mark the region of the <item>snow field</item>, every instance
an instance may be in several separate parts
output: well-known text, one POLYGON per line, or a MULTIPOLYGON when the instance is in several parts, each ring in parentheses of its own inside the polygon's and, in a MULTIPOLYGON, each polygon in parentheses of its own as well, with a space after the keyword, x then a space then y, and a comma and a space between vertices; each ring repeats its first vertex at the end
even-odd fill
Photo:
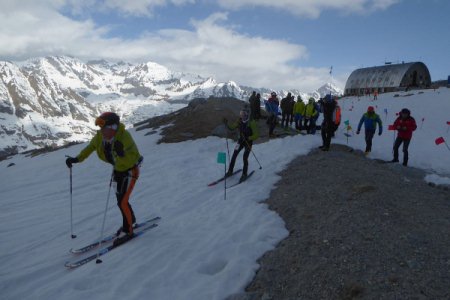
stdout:
MULTIPOLYGON (((64 269, 64 262, 78 258, 68 252, 70 248, 83 246, 99 237, 112 167, 96 159, 94 152, 84 163, 73 165, 73 211, 76 239, 70 240, 69 187, 69 172, 64 162, 66 155, 75 156, 85 145, 79 145, 31 158, 19 155, 0 163, 0 201, 2 208, 0 215, 3 225, 0 231, 0 287, 2 299, 223 299, 234 293, 241 292, 253 277, 258 267, 256 261, 288 234, 280 217, 263 203, 280 178, 277 173, 298 155, 304 155, 321 144, 320 136, 297 136, 271 140, 267 143, 255 145, 253 149, 263 167, 260 171, 254 157, 250 155, 250 170, 257 170, 247 182, 227 191, 227 200, 223 199, 223 184, 208 188, 206 184, 222 176, 225 168, 216 162, 217 152, 226 152, 225 140, 214 137, 174 144, 156 144, 159 135, 144 136, 147 131, 131 131, 141 152, 145 159, 140 178, 130 199, 139 222, 157 215, 162 217, 158 227, 104 256, 102 264, 91 263, 71 271, 64 269), (13 162, 15 166, 5 167, 13 162)), ((395 113, 407 106, 419 125, 410 146, 410 165, 431 171, 426 180, 447 182, 450 171, 450 153, 444 145, 436 146, 433 141, 440 136, 450 139, 446 122, 450 120, 450 89, 435 90, 428 90, 406 97, 396 97, 392 94, 379 95, 379 100, 375 102, 366 97, 359 100, 355 97, 339 100, 343 113, 341 126, 332 142, 346 144, 344 121, 348 119, 355 132, 360 118, 369 105, 375 106, 384 124, 384 135, 375 137, 371 158, 392 159, 393 132, 386 129, 395 120, 395 113), (384 108, 389 112, 385 117, 384 108)), ((113 192, 110 197, 105 233, 113 232, 121 225, 121 218, 113 192)), ((348 146, 364 150, 364 130, 361 134, 349 137, 348 146)), ((236 164, 236 169, 242 167, 242 152, 236 164)), ((236 176, 227 183, 236 182, 240 176, 236 176)))
MULTIPOLYGON (((435 139, 442 136, 450 143, 450 132, 446 123, 450 118, 450 89, 443 88, 436 90, 426 90, 383 94, 379 95, 377 101, 372 101, 373 97, 361 97, 359 102, 357 97, 347 97, 339 101, 342 111, 342 121, 336 138, 331 142, 347 144, 344 121, 349 120, 354 132, 347 145, 364 151, 365 147, 364 134, 364 124, 359 135, 356 135, 357 126, 361 117, 369 105, 374 106, 383 123, 383 135, 378 137, 378 130, 373 141, 372 153, 367 157, 389 160, 393 158, 392 149, 394 141, 394 131, 388 131, 388 126, 394 123, 397 113, 403 108, 408 108, 415 119, 418 127, 413 135, 409 149, 409 160, 408 165, 444 175, 450 176, 450 151, 443 145, 435 146, 435 139), (384 109, 388 110, 388 115, 384 114, 384 109), (393 97, 398 93, 401 97, 393 97)), ((399 160, 403 160, 402 145, 399 150, 399 160)))
MULTIPOLYGON (((0 261, 3 267, 0 277, 0 288, 7 299, 143 299, 220 299, 243 290, 253 277, 258 267, 256 260, 288 234, 280 217, 261 202, 267 198, 279 178, 276 173, 282 170, 296 155, 305 154, 320 143, 319 137, 292 137, 255 146, 254 151, 264 168, 260 171, 254 157, 250 156, 250 170, 256 169, 256 173, 246 183, 227 190, 227 200, 223 199, 223 184, 208 188, 207 183, 224 175, 224 166, 216 163, 217 152, 226 150, 225 140, 213 137, 176 144, 156 144, 158 135, 144 136, 145 132, 132 132, 145 159, 140 178, 132 195, 131 203, 139 221, 158 215, 162 217, 157 228, 102 257, 103 263, 99 265, 92 262, 73 271, 64 269, 64 262, 78 257, 68 253, 69 248, 82 246, 98 238, 107 197, 109 180, 112 169, 93 155, 83 163, 73 166, 73 211, 76 239, 70 240, 69 187, 69 172, 65 164, 65 155, 75 155, 86 145, 80 145, 32 158, 17 156, 11 160, 0 162, 0 168, 4 169, 0 186, 2 204, 5 208, 0 214, 5 225, 1 231, 0 261), (6 165, 12 162, 17 165, 6 169, 6 165), (286 148, 286 141, 292 146, 286 148)), ((105 228, 106 234, 115 231, 121 224, 121 218, 113 192, 110 199, 105 228)), ((242 152, 235 167, 242 168, 242 152)), ((228 183, 236 182, 240 176, 235 176, 228 183)))

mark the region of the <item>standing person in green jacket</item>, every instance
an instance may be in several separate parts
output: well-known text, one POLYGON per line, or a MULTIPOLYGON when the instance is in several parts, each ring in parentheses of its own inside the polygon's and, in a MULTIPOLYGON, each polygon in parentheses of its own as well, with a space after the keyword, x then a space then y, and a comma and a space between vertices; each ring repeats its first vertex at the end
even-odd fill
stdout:
POLYGON ((248 173, 248 158, 250 154, 253 142, 258 138, 258 130, 256 121, 250 120, 248 111, 244 110, 240 110, 240 118, 234 123, 229 126, 228 121, 225 117, 224 122, 228 129, 232 130, 239 129, 239 139, 237 144, 234 150, 226 176, 228 177, 232 175, 237 156, 242 149, 245 148, 243 159, 243 163, 244 163, 242 175, 240 179, 240 182, 244 181, 247 177, 248 173))
POLYGON ((319 113, 317 110, 315 100, 313 97, 310 97, 308 102, 305 107, 304 116, 303 114, 304 122, 303 126, 306 129, 308 134, 315 134, 316 130, 316 125, 315 121, 317 118, 319 113))
POLYGON ((305 104, 302 99, 301 96, 297 96, 297 101, 294 105, 294 112, 295 126, 298 131, 301 131, 302 129, 302 121, 303 115, 305 112, 305 104))
POLYGON ((117 185, 116 193, 117 203, 122 215, 122 227, 118 230, 117 235, 125 232, 125 235, 119 237, 123 240, 131 239, 133 236, 133 225, 136 221, 135 215, 129 202, 129 198, 140 173, 139 166, 143 159, 130 133, 125 129, 125 125, 121 123, 118 115, 112 112, 104 112, 96 119, 95 123, 100 129, 85 148, 75 157, 69 157, 66 161, 67 166, 71 168, 72 164, 82 162, 89 157, 91 153, 95 151, 101 160, 114 166, 113 178, 117 185))

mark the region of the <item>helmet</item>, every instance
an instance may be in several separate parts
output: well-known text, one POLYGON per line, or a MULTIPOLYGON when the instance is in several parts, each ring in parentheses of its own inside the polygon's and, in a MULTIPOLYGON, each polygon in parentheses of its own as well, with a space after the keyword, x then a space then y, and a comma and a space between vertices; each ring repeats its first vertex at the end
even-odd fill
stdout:
POLYGON ((272 92, 271 95, 272 96, 274 97, 277 96, 276 92, 272 92))
POLYGON ((105 112, 100 115, 100 116, 96 118, 95 122, 95 126, 96 125, 102 128, 106 126, 112 125, 116 125, 116 130, 120 122, 120 118, 116 113, 110 112, 105 112))
POLYGON ((409 117, 410 113, 410 110, 406 108, 403 108, 400 113, 403 114, 407 114, 409 117))
POLYGON ((369 106, 367 110, 367 112, 374 112, 374 107, 373 106, 369 106))
POLYGON ((297 100, 300 101, 302 101, 302 99, 300 95, 298 97, 297 95, 297 100))
POLYGON ((247 110, 241 110, 240 113, 240 117, 244 123, 248 121, 249 119, 249 114, 247 110))
POLYGON ((309 99, 309 103, 315 102, 315 98, 314 97, 310 97, 309 99))

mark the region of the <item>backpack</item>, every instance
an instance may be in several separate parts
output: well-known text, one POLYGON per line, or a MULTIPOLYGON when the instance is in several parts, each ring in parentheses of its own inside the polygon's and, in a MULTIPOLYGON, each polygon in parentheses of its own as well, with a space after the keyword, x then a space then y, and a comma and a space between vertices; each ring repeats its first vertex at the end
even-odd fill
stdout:
POLYGON ((336 125, 339 125, 341 121, 341 109, 339 105, 336 105, 335 111, 334 114, 334 121, 336 125))

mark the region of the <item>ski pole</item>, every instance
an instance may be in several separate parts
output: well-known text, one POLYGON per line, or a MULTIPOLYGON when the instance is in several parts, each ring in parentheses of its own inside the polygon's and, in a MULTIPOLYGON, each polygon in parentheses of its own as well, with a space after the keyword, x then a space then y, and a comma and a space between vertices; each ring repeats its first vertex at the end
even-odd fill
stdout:
POLYGON ((231 159, 230 156, 229 146, 228 141, 228 133, 227 131, 226 140, 227 150, 229 159, 231 159))
POLYGON ((73 230, 73 211, 72 206, 73 208, 72 202, 73 204, 72 198, 73 200, 72 185, 72 168, 69 168, 70 172, 70 223, 71 237, 72 239, 76 238, 76 235, 74 235, 73 230))
POLYGON ((104 228, 106 217, 108 207, 109 203, 110 195, 112 184, 114 172, 114 169, 113 171, 110 180, 109 187, 106 204, 101 230, 101 232, 99 242, 99 250, 97 253, 97 257, 96 262, 97 264, 102 263, 102 260, 100 259, 99 258, 101 247, 101 243, 103 238, 104 228))
POLYGON ((245 142, 249 148, 255 159, 259 165, 259 169, 262 169, 262 167, 259 161, 254 153, 252 149, 248 143, 246 139, 244 139, 245 142))

